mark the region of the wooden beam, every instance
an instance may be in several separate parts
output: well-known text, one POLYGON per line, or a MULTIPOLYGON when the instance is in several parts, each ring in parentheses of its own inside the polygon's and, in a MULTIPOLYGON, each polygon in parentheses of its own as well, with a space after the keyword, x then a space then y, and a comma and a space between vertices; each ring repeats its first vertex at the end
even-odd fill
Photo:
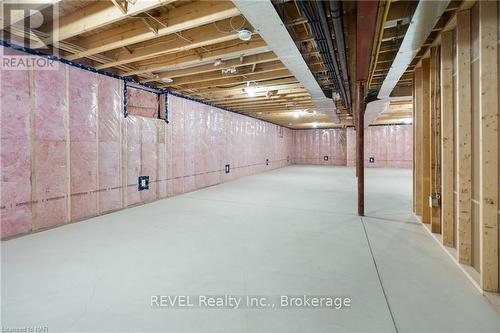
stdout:
POLYGON ((116 6, 112 2, 104 1, 98 1, 59 19, 59 25, 56 31, 52 30, 44 30, 42 26, 42 31, 52 35, 52 40, 55 42, 67 39, 89 31, 94 30, 119 21, 131 16, 137 15, 143 12, 165 5, 175 0, 148 0, 146 1, 138 1, 134 4, 128 2, 127 13, 125 16, 123 11, 116 6))
MULTIPOLYGON (((436 199, 441 196, 441 182, 440 139, 440 105, 441 101, 440 100, 440 74, 439 65, 440 51, 438 46, 432 46, 430 54, 430 110, 430 118, 431 122, 429 135, 430 141, 430 177, 430 182, 431 196, 436 199)), ((441 233, 441 210, 439 205, 433 204, 431 208, 431 231, 434 233, 441 233)))
POLYGON ((421 158, 422 168, 422 222, 427 224, 431 222, 431 208, 429 205, 429 198, 431 195, 431 188, 430 184, 431 178, 431 152, 430 141, 431 119, 431 114, 430 109, 431 105, 430 92, 430 58, 422 59, 422 142, 422 160, 421 158))
POLYGON ((274 69, 270 69, 262 72, 252 73, 239 77, 228 77, 226 78, 222 77, 218 79, 197 83, 182 85, 182 89, 191 89, 195 90, 206 89, 210 89, 216 87, 220 87, 229 86, 240 83, 245 84, 248 82, 256 82, 275 79, 292 77, 292 75, 284 66, 279 68, 274 69))
POLYGON ((220 68, 213 72, 188 76, 180 78, 174 79, 172 83, 167 84, 167 86, 176 86, 189 84, 201 82, 206 82, 220 80, 227 80, 235 78, 247 77, 247 76, 260 73, 265 73, 280 70, 286 69, 286 67, 279 61, 272 62, 266 63, 260 66, 254 71, 252 71, 252 68, 243 68, 239 70, 233 74, 223 74, 220 68))
MULTIPOLYGON (((241 91, 242 88, 246 86, 245 84, 241 87, 237 88, 219 89, 207 90, 196 93, 206 96, 207 98, 214 99, 225 100, 234 96, 237 98, 240 98, 245 96, 241 91)), ((278 90, 278 94, 290 93, 301 92, 307 92, 300 83, 288 83, 290 84, 269 85, 265 85, 267 90, 278 90)), ((295 81, 295 78, 291 78, 286 80, 295 81)))
MULTIPOLYGON (((99 69, 103 69, 133 62, 141 61, 163 55, 180 52, 237 39, 238 37, 238 31, 229 32, 221 31, 213 24, 208 24, 199 27, 184 31, 179 35, 169 35, 155 39, 150 42, 145 42, 139 45, 134 46, 132 52, 128 52, 120 48, 115 51, 105 55, 114 60, 102 65, 96 67, 99 69)), ((229 26, 230 18, 216 23, 222 26, 229 26)))
POLYGON ((364 119, 365 107, 364 98, 365 94, 364 89, 365 82, 359 80, 356 85, 357 88, 356 93, 356 105, 358 109, 357 112, 358 112, 356 128, 356 156, 357 178, 357 196, 358 216, 365 216, 364 201, 364 133, 364 119))
POLYGON ((302 104, 294 106, 290 106, 288 107, 283 105, 279 105, 263 107, 231 107, 231 109, 238 111, 249 113, 270 112, 291 112, 299 110, 300 109, 309 108, 312 106, 309 104, 302 104))
POLYGON ((128 8, 128 1, 126 0, 111 0, 114 5, 125 15, 127 14, 128 8))
MULTIPOLYGON (((122 26, 109 29, 98 34, 93 35, 80 39, 78 45, 86 50, 67 57, 69 61, 119 48, 125 46, 142 42, 152 39, 158 36, 163 36, 171 34, 228 18, 239 15, 239 11, 233 6, 231 2, 223 1, 196 1, 168 11, 159 21, 168 22, 168 25, 158 29, 158 35, 156 35, 143 25, 142 21, 135 22, 122 26)), ((112 6, 117 11, 119 10, 112 6)))
MULTIPOLYGON (((248 42, 235 42, 235 41, 217 44, 207 48, 208 51, 201 52, 197 54, 193 54, 193 50, 189 51, 181 52, 169 55, 151 59, 143 63, 139 63, 139 66, 137 70, 125 73, 123 74, 126 76, 162 71, 166 71, 183 66, 190 66, 205 61, 213 61, 219 58, 231 58, 236 57, 250 53, 261 53, 269 51, 269 48, 265 42, 259 38, 255 38, 248 42)), ((168 77, 168 75, 162 73, 156 78, 149 80, 144 81, 149 82, 168 77)))
MULTIPOLYGON (((207 93, 205 97, 208 100, 215 102, 223 100, 236 99, 242 99, 246 97, 241 94, 241 89, 235 90, 226 91, 219 93, 207 93)), ((269 86, 265 86, 270 90, 278 90, 278 94, 291 95, 301 95, 308 94, 306 90, 297 84, 288 84, 290 85, 269 86)))
POLYGON ((422 121, 423 121, 422 106, 423 101, 422 96, 422 67, 415 68, 414 77, 415 86, 414 101, 414 117, 413 121, 414 131, 414 157, 415 189, 415 195, 414 199, 415 203, 415 215, 422 217, 423 212, 422 177, 422 128, 423 130, 422 121))
POLYGON ((238 68, 238 67, 268 62, 278 60, 277 56, 272 52, 266 52, 264 53, 256 54, 243 57, 242 61, 239 56, 237 59, 223 60, 223 63, 219 66, 215 66, 212 63, 204 65, 191 67, 180 69, 173 69, 166 72, 162 73, 162 76, 172 78, 187 76, 195 74, 199 74, 204 73, 211 72, 215 70, 221 70, 222 68, 233 67, 238 68))
POLYGON ((479 102, 479 146, 479 154, 480 168, 479 172, 480 202, 480 262, 481 286, 483 290, 491 292, 499 292, 498 268, 499 264, 498 239, 499 238, 498 227, 499 218, 498 214, 499 168, 499 150, 498 123, 499 119, 498 102, 498 82, 497 33, 497 1, 490 1, 484 0, 479 2, 479 89, 480 93, 479 102))
POLYGON ((456 96, 458 113, 456 121, 457 137, 457 170, 458 176, 456 187, 458 197, 456 209, 458 213, 457 234, 457 244, 458 260, 460 263, 472 265, 472 233, 471 214, 472 174, 471 147, 472 141, 471 132, 472 128, 471 123, 472 118, 471 97, 471 72, 470 67, 471 61, 470 50, 471 46, 470 29, 471 29, 470 10, 460 11, 457 15, 457 26, 456 30, 457 38, 456 54, 457 59, 456 84, 457 89, 456 96))
POLYGON ((289 103, 307 101, 311 102, 311 98, 307 96, 300 98, 288 99, 284 98, 274 99, 264 99, 260 101, 255 101, 251 102, 245 101, 241 101, 234 103, 226 103, 222 102, 218 104, 228 106, 243 106, 247 105, 256 106, 263 106, 273 104, 285 104, 289 103))
MULTIPOLYGON (((416 200, 417 196, 417 192, 416 187, 417 189, 416 166, 416 146, 419 145, 416 140, 415 121, 415 114, 416 114, 415 110, 416 90, 415 85, 416 87, 415 74, 413 78, 412 90, 412 94, 413 98, 412 105, 413 112, 412 119, 412 136, 413 140, 412 151, 413 156, 412 161, 412 211, 416 216, 417 207, 416 200)), ((370 80, 371 82, 371 77, 370 80)))
POLYGON ((442 241, 444 246, 450 247, 454 247, 454 231, 455 227, 454 212, 454 114, 453 91, 453 31, 444 31, 441 36, 441 133, 441 208, 442 230, 442 241))
MULTIPOLYGON (((235 96, 231 98, 215 99, 211 99, 211 101, 221 101, 217 103, 225 103, 230 104, 239 103, 245 101, 251 102, 252 101, 258 102, 259 101, 267 100, 268 98, 264 96, 260 97, 248 98, 242 98, 240 94, 239 96, 235 96)), ((310 97, 310 94, 304 90, 303 91, 305 92, 299 93, 290 94, 286 93, 279 93, 271 97, 270 98, 270 99, 277 98, 290 99, 297 98, 310 97)))

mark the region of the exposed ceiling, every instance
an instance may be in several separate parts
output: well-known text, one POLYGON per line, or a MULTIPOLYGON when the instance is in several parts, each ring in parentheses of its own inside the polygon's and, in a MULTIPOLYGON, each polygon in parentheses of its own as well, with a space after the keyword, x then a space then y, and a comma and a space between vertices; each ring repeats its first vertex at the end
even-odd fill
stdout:
MULTIPOLYGON (((151 0, 74 1, 66 0, 53 0, 60 16, 57 29, 52 28, 51 15, 54 8, 46 5, 39 7, 45 20, 33 35, 13 26, 8 28, 10 39, 27 38, 37 42, 51 40, 61 56, 67 59, 178 92, 235 111, 293 128, 330 127, 352 125, 352 110, 349 106, 353 95, 352 84, 349 71, 354 70, 352 52, 355 24, 356 1, 304 1, 272 0, 274 7, 324 94, 336 102, 337 121, 319 111, 301 82, 273 51, 275 45, 268 45, 231 1, 151 0), (248 29, 252 34, 250 41, 240 40, 240 29, 248 29)), ((368 88, 376 90, 380 87, 396 55, 418 1, 402 0, 398 1, 380 1, 369 74, 368 88)), ((414 64, 422 57, 462 1, 452 1, 419 53, 392 93, 397 96, 410 96, 414 64)), ((390 109, 395 114, 382 114, 374 123, 391 123, 409 116, 408 97, 405 103, 391 101, 390 109)))
MULTIPOLYGON (((402 43, 419 2, 414 0, 394 0, 392 1, 381 1, 378 22, 379 30, 377 34, 377 39, 374 48, 368 83, 368 88, 372 91, 377 92, 382 86, 391 68, 394 67, 394 61, 401 47, 402 43)), ((411 105, 411 100, 414 68, 421 58, 425 55, 440 33, 450 21, 464 1, 457 1, 449 1, 443 13, 439 17, 424 42, 419 48, 419 51, 408 66, 392 91, 391 96, 396 97, 397 102, 392 98, 390 102, 390 106, 394 111, 380 113, 378 117, 374 117, 371 124, 410 123, 412 118, 411 105)))

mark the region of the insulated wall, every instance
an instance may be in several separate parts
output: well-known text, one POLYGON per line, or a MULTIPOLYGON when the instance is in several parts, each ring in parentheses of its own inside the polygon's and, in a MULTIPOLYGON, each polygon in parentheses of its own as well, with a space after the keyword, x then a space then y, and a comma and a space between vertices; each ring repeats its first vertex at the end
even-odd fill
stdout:
MULTIPOLYGON (((385 126, 370 126, 365 129, 364 139, 365 141, 365 149, 364 153, 365 161, 365 167, 398 168, 407 168, 411 169, 413 166, 413 132, 412 125, 387 125, 385 126)), ((353 127, 347 129, 347 166, 355 166, 356 162, 356 133, 353 127)))
POLYGON ((291 164, 292 130, 282 129, 276 125, 245 116, 229 112, 180 97, 169 95, 168 101, 170 121, 173 125, 167 133, 167 157, 168 186, 169 196, 216 184, 226 181, 268 170, 282 167, 291 164), (229 165, 229 173, 225 172, 225 165, 229 165))
POLYGON ((293 137, 294 143, 292 161, 295 164, 332 165, 346 165, 347 161, 347 150, 346 129, 316 129, 312 130, 295 130, 293 133, 293 137))
POLYGON ((4 70, 0 71, 1 107, 0 119, 1 139, 0 153, 1 177, 1 234, 3 238, 64 224, 223 182, 290 164, 292 132, 279 126, 179 97, 169 95, 168 104, 170 123, 155 118, 158 113, 158 98, 156 94, 134 89, 128 89, 129 116, 125 118, 123 113, 124 86, 123 81, 59 63, 54 70, 4 70), (138 176, 149 176, 149 189, 138 191, 138 176), (225 173, 225 165, 229 165, 229 173, 225 173))

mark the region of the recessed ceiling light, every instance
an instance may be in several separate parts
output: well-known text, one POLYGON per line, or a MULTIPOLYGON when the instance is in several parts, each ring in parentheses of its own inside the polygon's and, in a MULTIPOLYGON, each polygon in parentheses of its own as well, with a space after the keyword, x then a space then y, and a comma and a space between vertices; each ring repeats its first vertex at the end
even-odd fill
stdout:
POLYGON ((252 35, 251 31, 250 31, 246 29, 242 29, 238 31, 238 36, 240 40, 244 41, 248 41, 250 40, 252 35))

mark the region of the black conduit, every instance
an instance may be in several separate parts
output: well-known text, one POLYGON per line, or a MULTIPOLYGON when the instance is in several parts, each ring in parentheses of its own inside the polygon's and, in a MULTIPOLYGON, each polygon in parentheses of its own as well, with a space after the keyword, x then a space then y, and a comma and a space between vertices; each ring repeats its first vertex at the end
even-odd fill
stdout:
POLYGON ((343 83, 347 90, 347 95, 349 107, 351 103, 350 89, 348 76, 347 61, 346 49, 344 35, 342 15, 342 5, 340 0, 330 0, 330 9, 333 25, 335 37, 335 42, 337 47, 337 51, 339 55, 342 74, 343 83))
POLYGON ((307 1, 297 1, 298 5, 304 15, 307 19, 309 23, 316 42, 318 46, 319 52, 327 69, 328 75, 332 81, 333 86, 335 90, 339 91, 346 107, 350 110, 350 96, 347 75, 347 70, 344 74, 345 78, 344 80, 340 72, 331 35, 324 9, 321 1, 312 1, 313 5, 312 7, 310 6, 311 2, 307 1))

